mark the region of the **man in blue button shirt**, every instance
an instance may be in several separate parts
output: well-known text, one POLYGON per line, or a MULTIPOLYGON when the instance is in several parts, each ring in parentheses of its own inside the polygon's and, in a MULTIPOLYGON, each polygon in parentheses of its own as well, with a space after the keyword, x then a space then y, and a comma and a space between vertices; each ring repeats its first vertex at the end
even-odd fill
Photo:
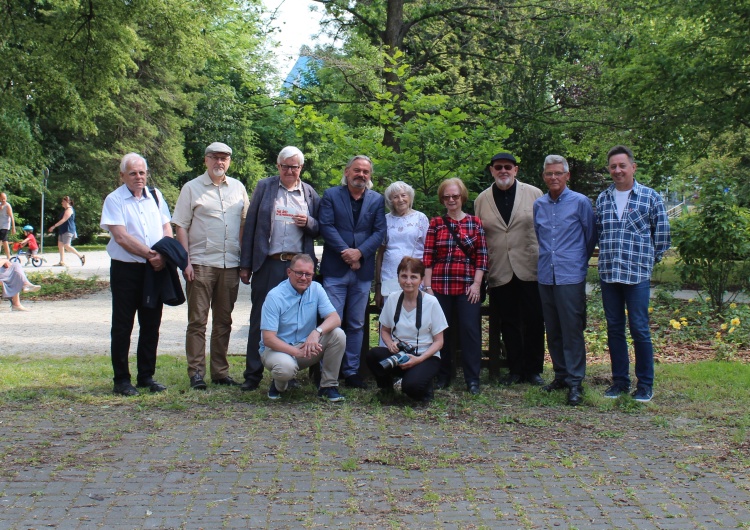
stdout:
POLYGON ((648 309, 650 292, 650 279, 654 264, 660 260, 671 244, 669 219, 661 196, 652 189, 638 183, 634 178, 637 167, 632 150, 619 144, 608 151, 608 170, 614 183, 599 195, 596 202, 596 218, 599 246, 598 268, 601 282, 602 299, 608 330, 608 343, 612 366, 613 385, 605 391, 605 397, 615 398, 630 391, 629 358, 625 332, 626 313, 635 352, 635 372, 638 382, 633 397, 636 401, 647 402, 652 399, 654 372, 653 347, 650 334, 648 309))
POLYGON ((288 386, 288 382, 296 376, 298 371, 321 362, 321 380, 318 396, 331 402, 343 401, 344 397, 338 392, 338 376, 346 344, 346 335, 340 327, 341 320, 322 286, 312 280, 315 268, 313 260, 308 254, 297 254, 291 259, 287 272, 288 278, 269 292, 262 306, 260 355, 265 368, 271 371, 273 378, 268 394, 269 399, 279 399, 288 386), (323 318, 323 322, 317 327, 318 317, 323 318))
POLYGON ((566 188, 570 177, 568 161, 560 155, 548 155, 544 163, 543 178, 549 192, 534 202, 534 225, 539 247, 538 280, 546 331, 548 349, 552 359, 555 376, 552 382, 542 389, 549 391, 568 388, 568 405, 580 405, 583 397, 582 382, 584 378, 586 351, 584 337, 584 330, 586 323, 586 295, 585 291, 588 262, 594 250, 597 239, 595 219, 591 201, 585 196, 566 188))

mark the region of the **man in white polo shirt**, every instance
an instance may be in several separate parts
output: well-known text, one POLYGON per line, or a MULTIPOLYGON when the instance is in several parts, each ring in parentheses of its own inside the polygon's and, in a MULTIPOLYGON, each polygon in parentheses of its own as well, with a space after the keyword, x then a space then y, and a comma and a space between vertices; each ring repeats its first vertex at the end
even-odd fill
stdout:
POLYGON ((111 258, 110 282, 112 297, 111 355, 114 374, 114 393, 126 396, 138 395, 137 389, 132 385, 128 362, 131 334, 137 312, 140 328, 137 350, 137 385, 153 392, 162 392, 166 387, 153 379, 156 366, 156 358, 163 304, 159 301, 152 309, 143 304, 144 284, 147 266, 159 271, 165 268, 165 258, 150 248, 164 237, 172 237, 169 210, 161 193, 157 189, 150 190, 146 187, 148 172, 146 159, 135 153, 130 153, 121 158, 120 175, 124 184, 107 196, 104 202, 100 225, 102 229, 109 231, 112 236, 106 248, 111 258))

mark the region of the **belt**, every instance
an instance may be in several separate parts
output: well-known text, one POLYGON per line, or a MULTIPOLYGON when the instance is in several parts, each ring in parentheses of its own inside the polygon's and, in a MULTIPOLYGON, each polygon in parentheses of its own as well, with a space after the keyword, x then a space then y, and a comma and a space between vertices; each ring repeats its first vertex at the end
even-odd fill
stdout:
POLYGON ((289 261, 298 253, 290 252, 281 252, 283 253, 272 254, 267 256, 269 260, 270 259, 271 259, 284 262, 289 261))

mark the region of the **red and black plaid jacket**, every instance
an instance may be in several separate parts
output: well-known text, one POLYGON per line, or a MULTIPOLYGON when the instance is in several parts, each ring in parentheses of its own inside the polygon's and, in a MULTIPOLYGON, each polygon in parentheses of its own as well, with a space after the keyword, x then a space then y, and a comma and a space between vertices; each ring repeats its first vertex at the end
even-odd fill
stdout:
POLYGON ((484 230, 478 217, 466 214, 464 218, 458 222, 448 218, 454 230, 461 239, 464 246, 471 250, 471 255, 467 257, 456 242, 449 229, 445 224, 443 217, 436 217, 431 220, 426 236, 423 262, 426 268, 432 268, 432 275, 431 286, 434 293, 449 295, 460 295, 465 294, 467 289, 474 281, 474 276, 477 269, 487 271, 488 256, 484 230))

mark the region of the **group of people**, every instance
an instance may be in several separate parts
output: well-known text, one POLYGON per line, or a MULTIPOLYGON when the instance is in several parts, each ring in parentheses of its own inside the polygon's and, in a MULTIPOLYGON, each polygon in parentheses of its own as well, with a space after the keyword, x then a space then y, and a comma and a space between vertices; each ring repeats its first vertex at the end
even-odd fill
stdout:
POLYGON ((612 362, 613 384, 604 394, 611 398, 630 391, 629 359, 625 333, 625 310, 635 346, 637 386, 634 398, 646 402, 653 396, 653 354, 648 323, 649 279, 653 266, 670 246, 669 225, 661 196, 634 180, 636 165, 631 150, 619 145, 608 152, 608 168, 614 184, 599 195, 595 212, 589 199, 567 188, 570 175, 567 160, 554 154, 546 157, 542 174, 548 193, 517 180, 518 164, 512 153, 498 153, 488 164, 494 183, 475 199, 475 216, 464 211, 469 191, 459 178, 446 179, 437 189, 446 214, 430 219, 414 209, 414 188, 403 182, 393 182, 382 195, 372 189, 373 162, 365 155, 353 156, 344 168, 341 185, 327 189, 322 197, 300 178, 306 158, 297 147, 287 146, 277 155, 277 175, 260 180, 249 198, 243 184, 227 175, 233 149, 218 141, 205 148, 206 172, 183 186, 172 216, 159 190, 147 187, 147 160, 132 152, 121 160, 122 186, 106 197, 100 226, 111 233, 112 347, 115 393, 135 396, 138 386, 157 393, 167 387, 154 380, 159 325, 163 303, 175 305, 187 301, 186 357, 190 387, 205 390, 209 384, 237 386, 245 392, 257 389, 267 369, 273 377, 267 396, 276 400, 295 385, 298 370, 320 364, 318 396, 333 402, 341 401, 339 379, 350 388, 368 388, 359 361, 371 288, 380 309, 380 344, 366 354, 366 364, 383 394, 398 388, 415 400, 430 401, 434 388, 448 388, 454 371, 452 344, 459 342, 466 391, 479 395, 482 337, 480 307, 487 292, 491 312, 497 313, 509 368, 504 384, 530 383, 551 391, 567 388, 569 405, 582 402, 585 372, 586 274, 590 257, 599 244, 599 267, 612 362), (240 281, 251 286, 251 312, 243 383, 230 377, 227 356, 234 308, 240 281), (127 359, 135 314, 140 323, 136 387, 132 385, 127 359), (555 376, 548 385, 542 380, 545 328, 555 376), (210 365, 206 371, 206 329, 211 311, 210 365), (318 265, 313 242, 319 236, 324 240, 322 262, 318 265), (183 295, 176 269, 181 268, 188 292, 183 295))

